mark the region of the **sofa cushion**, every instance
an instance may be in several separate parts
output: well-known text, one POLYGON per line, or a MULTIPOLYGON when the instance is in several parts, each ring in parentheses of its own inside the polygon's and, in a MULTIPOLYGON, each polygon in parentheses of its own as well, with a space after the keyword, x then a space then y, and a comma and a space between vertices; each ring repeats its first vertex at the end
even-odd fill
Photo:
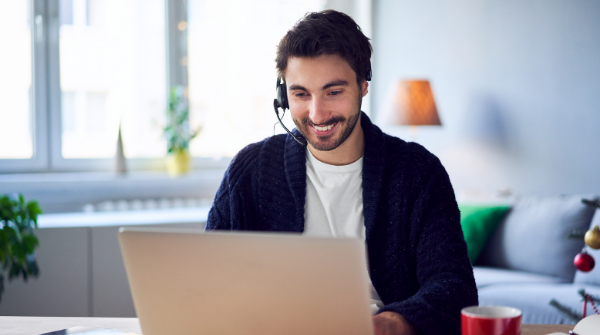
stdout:
POLYGON ((485 267, 475 266, 473 269, 476 283, 478 288, 496 284, 532 283, 541 283, 545 284, 552 283, 565 283, 566 279, 558 277, 554 277, 521 271, 503 269, 499 268, 485 267))
MULTIPOLYGON (((600 286, 583 284, 579 285, 575 284, 537 284, 515 284, 491 285, 479 289, 479 305, 484 306, 496 305, 513 307, 519 309, 523 312, 522 319, 522 324, 574 324, 574 321, 565 316, 554 307, 548 304, 553 298, 563 305, 565 305, 581 314, 583 303, 581 297, 577 292, 581 289, 585 289, 587 294, 600 295, 600 286)), ((590 305, 588 305, 588 315, 594 312, 590 305)))
MULTIPOLYGON (((596 250, 589 247, 586 247, 587 252, 595 259, 595 266, 593 270, 589 272, 585 273, 577 270, 574 281, 576 283, 586 283, 600 285, 600 249, 596 250)), ((597 209, 591 224, 589 228, 591 229, 596 225, 600 226, 600 209, 597 209)))
POLYGON ((567 238, 568 233, 574 229, 584 229, 589 227, 595 209, 581 203, 582 196, 561 196, 559 197, 530 197, 519 199, 499 225, 480 257, 479 265, 498 267, 530 272, 563 278, 570 282, 574 279, 575 272, 573 258, 583 247, 583 240, 567 238))
POLYGON ((481 205, 459 204, 459 208, 461 215, 461 224, 468 250, 468 255, 472 264, 476 261, 488 240, 507 211, 510 207, 506 205, 481 205))

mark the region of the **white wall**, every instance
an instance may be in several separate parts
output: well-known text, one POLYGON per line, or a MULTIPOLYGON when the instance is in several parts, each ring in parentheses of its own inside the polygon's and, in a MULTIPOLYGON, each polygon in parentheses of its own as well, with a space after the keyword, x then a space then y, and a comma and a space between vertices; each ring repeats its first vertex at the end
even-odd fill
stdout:
MULTIPOLYGON (((600 1, 591 0, 379 0, 375 2, 374 41, 373 111, 378 114, 385 105, 390 85, 399 78, 427 78, 431 81, 443 126, 419 128, 417 140, 438 155, 448 170, 457 193, 477 191, 494 191, 510 188, 517 193, 551 194, 572 193, 600 193, 600 1)), ((406 139, 412 139, 406 127, 391 127, 384 130, 406 139)))

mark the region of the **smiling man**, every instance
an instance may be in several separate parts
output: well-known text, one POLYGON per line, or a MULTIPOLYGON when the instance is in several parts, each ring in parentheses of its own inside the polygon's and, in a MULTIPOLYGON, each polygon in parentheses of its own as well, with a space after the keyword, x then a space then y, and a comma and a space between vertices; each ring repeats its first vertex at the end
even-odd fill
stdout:
POLYGON ((460 216, 448 175, 438 159, 421 146, 384 134, 361 110, 362 98, 367 94, 371 75, 371 45, 354 21, 345 14, 333 11, 306 14, 284 37, 278 46, 276 62, 283 101, 285 97, 296 127, 290 135, 277 135, 250 145, 239 152, 229 165, 210 212, 206 229, 299 232, 309 235, 359 238, 366 242, 373 295, 377 308, 373 320, 375 334, 460 334, 460 310, 464 307, 477 304, 477 292, 460 224, 460 216))
POLYGON ((311 58, 290 56, 285 67, 285 74, 280 75, 286 79, 289 94, 288 101, 294 122, 309 144, 308 149, 319 161, 333 165, 345 165, 355 162, 362 156, 364 147, 364 138, 361 125, 359 121, 361 114, 360 109, 362 98, 368 91, 368 82, 363 79, 359 86, 356 78, 356 74, 349 64, 341 56, 334 54, 324 54, 311 58))

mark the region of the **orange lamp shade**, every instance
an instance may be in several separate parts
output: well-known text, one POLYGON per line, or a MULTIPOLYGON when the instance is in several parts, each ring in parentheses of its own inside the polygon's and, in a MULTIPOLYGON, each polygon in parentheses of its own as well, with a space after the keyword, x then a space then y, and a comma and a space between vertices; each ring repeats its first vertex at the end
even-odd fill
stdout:
POLYGON ((399 83, 396 90, 394 104, 396 115, 396 124, 401 125, 408 125, 412 126, 425 125, 442 125, 438 113, 429 81, 425 80, 404 80, 399 83))

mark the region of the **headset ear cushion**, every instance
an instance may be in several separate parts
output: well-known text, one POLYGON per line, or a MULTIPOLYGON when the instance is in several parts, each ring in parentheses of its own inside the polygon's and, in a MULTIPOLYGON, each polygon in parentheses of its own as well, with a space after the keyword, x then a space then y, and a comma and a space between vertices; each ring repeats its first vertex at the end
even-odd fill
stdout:
POLYGON ((289 109, 289 106, 287 98, 287 93, 286 84, 284 83, 278 83, 277 86, 277 101, 279 105, 279 107, 285 110, 285 109, 289 109))

